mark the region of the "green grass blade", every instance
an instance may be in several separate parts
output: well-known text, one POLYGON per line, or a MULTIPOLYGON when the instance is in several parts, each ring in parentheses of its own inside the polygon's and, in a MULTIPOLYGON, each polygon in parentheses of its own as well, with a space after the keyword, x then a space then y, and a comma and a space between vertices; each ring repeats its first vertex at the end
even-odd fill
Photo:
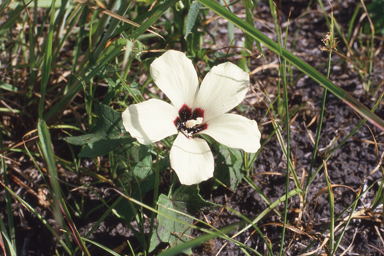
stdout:
POLYGON ((90 72, 81 82, 77 81, 74 84, 76 85, 71 88, 66 96, 58 103, 49 110, 49 112, 44 115, 44 120, 47 120, 53 116, 59 110, 69 103, 72 98, 84 87, 82 83, 86 84, 87 83, 114 58, 122 53, 121 49, 122 50, 125 45, 126 47, 126 39, 119 39, 114 42, 107 48, 105 52, 106 54, 102 53, 100 58, 98 60, 99 65, 90 72))
POLYGON ((123 198, 124 197, 120 197, 110 206, 108 206, 108 208, 104 213, 93 226, 85 235, 83 238, 84 239, 88 238, 99 226, 103 220, 104 221, 107 218, 110 213, 120 202, 123 198))
MULTIPOLYGON (((9 234, 6 230, 4 226, 4 230, 2 224, 2 231, 3 235, 8 237, 7 241, 10 249, 16 248, 15 234, 15 230, 13 217, 12 204, 11 197, 8 191, 5 191, 5 199, 7 211, 8 227, 9 234)), ((5 158, 1 156, 1 167, 5 186, 9 186, 7 171, 6 167, 5 158)))
MULTIPOLYGON (((242 214, 234 209, 230 208, 231 207, 226 207, 227 210, 233 213, 244 220, 245 221, 253 227, 258 233, 263 240, 265 244, 268 249, 267 250, 269 251, 269 255, 273 255, 273 249, 272 251, 271 245, 266 238, 262 232, 252 221, 242 214)), ((261 255, 260 253, 259 255, 261 255)))
POLYGON ((41 86, 41 95, 38 110, 38 115, 41 120, 43 116, 45 99, 46 87, 47 87, 51 69, 52 57, 52 44, 54 27, 55 13, 54 9, 55 7, 55 0, 52 1, 51 12, 51 16, 49 30, 47 40, 46 42, 45 55, 42 71, 41 86))
MULTIPOLYGON (((374 211, 378 206, 384 202, 384 193, 383 186, 379 186, 379 187, 375 195, 373 202, 372 201, 371 211, 374 211)), ((382 176, 381 180, 381 184, 383 184, 384 180, 384 176, 382 176)), ((383 169, 381 166, 381 170, 383 174, 383 169)), ((384 213, 384 212, 382 213, 383 215, 384 213)))
MULTIPOLYGON (((25 7, 22 5, 18 5, 16 9, 12 12, 11 12, 9 16, 10 16, 7 20, 7 21, 0 25, 0 31, 8 29, 11 29, 9 28, 15 25, 17 19, 19 19, 19 16, 21 12, 25 10, 25 7)), ((31 0, 27 5, 32 2, 31 0)), ((3 5, 0 7, 3 8, 3 5)))
MULTIPOLYGON (((92 61, 90 62, 96 61, 96 60, 102 52, 104 49, 107 43, 110 39, 117 28, 121 21, 115 18, 113 18, 109 26, 107 32, 106 30, 105 34, 103 30, 99 31, 103 33, 103 37, 97 48, 95 50, 90 59, 92 61)), ((118 11, 117 12, 118 15, 124 16, 129 9, 131 5, 132 1, 122 1, 118 11)))
MULTIPOLYGON (((155 209, 157 209, 157 201, 159 197, 160 176, 159 163, 159 148, 157 147, 156 161, 155 172, 155 183, 153 197, 153 202, 152 207, 155 209)), ((150 224, 150 235, 153 231, 154 227, 154 223, 156 216, 155 212, 153 212, 151 213, 150 224)))
POLYGON ((0 6, 0 15, 2 15, 4 10, 11 4, 12 0, 7 0, 1 5, 0 6))
POLYGON ((326 163, 324 163, 324 172, 328 190, 329 200, 330 215, 329 234, 329 245, 330 255, 333 255, 335 251, 334 244, 334 239, 335 233, 334 235, 335 225, 334 227, 335 223, 334 208, 335 207, 334 202, 334 196, 332 188, 332 184, 330 182, 328 177, 328 173, 326 163))
POLYGON ((154 13, 139 27, 130 35, 130 39, 132 39, 136 40, 141 35, 158 19, 166 10, 177 2, 179 1, 177 0, 167 0, 169 1, 164 1, 154 13))
MULTIPOLYGON (((65 14, 62 15, 66 18, 65 19, 64 18, 60 27, 60 33, 59 37, 54 43, 55 47, 55 51, 52 58, 54 63, 62 51, 63 46, 67 41, 70 35, 72 35, 75 26, 78 25, 77 21, 80 14, 81 16, 81 9, 75 9, 71 8, 66 10, 65 9, 65 14), (70 21, 68 17, 70 13, 73 15, 73 19, 70 21), (61 34, 64 33, 63 29, 67 23, 69 23, 65 30, 65 34, 61 34)), ((63 5, 62 8, 66 8, 63 5)))
POLYGON ((12 256, 17 256, 16 249, 12 243, 11 239, 10 239, 4 231, 5 231, 5 228, 3 223, 1 219, 0 217, 0 220, 2 233, 0 237, 0 238, 4 237, 8 245, 8 250, 9 248, 10 254, 12 256))
MULTIPOLYGON (((285 49, 282 49, 281 57, 284 58, 297 68, 327 89, 344 102, 354 110, 380 129, 384 131, 384 121, 355 99, 345 91, 332 83, 325 76, 321 74, 314 68, 285 49)), ((251 25, 247 23, 214 1, 210 0, 197 0, 213 11, 224 18, 233 23, 250 36, 258 40, 272 51, 279 55, 280 55, 280 50, 278 44, 277 44, 251 25)))
MULTIPOLYGON (((312 175, 312 169, 314 165, 320 138, 323 121, 325 107, 327 92, 327 90, 328 89, 324 88, 321 105, 318 124, 317 131, 314 148, 313 149, 312 156, 308 173, 307 183, 311 179, 312 175)), ((331 24, 330 31, 331 35, 331 39, 328 41, 324 40, 324 42, 329 50, 328 62, 327 67, 327 72, 326 77, 329 78, 331 68, 331 64, 332 50, 337 45, 333 45, 334 35, 334 28, 333 23, 334 21, 333 16, 333 12, 332 10, 331 24)), ((310 184, 306 184, 305 189, 305 199, 306 197, 308 192, 309 186, 309 185, 310 184)))
POLYGON ((86 238, 83 238, 83 240, 98 247, 111 254, 112 255, 117 256, 121 256, 121 255, 110 249, 96 242, 86 238))
POLYGON ((55 219, 63 226, 63 216, 60 209, 59 204, 61 200, 61 192, 57 174, 56 163, 54 157, 53 151, 51 145, 51 140, 49 131, 44 120, 39 120, 38 125, 38 133, 43 153, 47 166, 48 171, 50 176, 50 180, 53 192, 52 197, 54 201, 53 207, 55 219))
POLYGON ((9 188, 7 187, 0 181, 0 184, 17 200, 25 207, 35 215, 43 224, 53 235, 61 245, 66 252, 70 255, 72 255, 71 251, 56 232, 50 225, 47 220, 40 215, 34 208, 21 198, 14 192, 9 188))
MULTIPOLYGON (((85 38, 85 30, 87 14, 87 8, 82 7, 78 6, 75 10, 74 12, 77 13, 81 14, 79 21, 77 24, 80 28, 79 32, 76 36, 76 43, 74 48, 73 57, 73 62, 71 70, 71 74, 76 74, 76 71, 78 67, 78 64, 79 58, 81 54, 81 47, 82 43, 85 38)), ((68 88, 67 89, 68 86, 72 84, 75 79, 76 78, 72 75, 71 75, 68 81, 67 87, 65 88, 65 92, 67 92, 68 88)))
POLYGON ((372 72, 373 66, 374 45, 374 43, 375 29, 367 9, 364 3, 364 1, 361 1, 361 3, 367 16, 370 26, 371 30, 370 43, 368 49, 369 47, 368 59, 369 57, 368 70, 368 78, 366 90, 367 90, 368 93, 370 91, 371 79, 372 72))
MULTIPOLYGON (((246 176, 244 179, 256 192, 268 205, 269 206, 273 203, 270 200, 256 184, 252 180, 249 176, 246 176)), ((274 210, 277 215, 281 218, 282 218, 282 214, 275 208, 274 210)))
POLYGON ((74 223, 66 205, 63 199, 59 204, 63 213, 65 216, 68 223, 68 225, 72 231, 72 233, 74 236, 76 241, 82 252, 88 256, 90 256, 90 254, 83 240, 74 223))
POLYGON ((346 41, 348 44, 350 40, 352 35, 352 31, 355 26, 354 25, 356 19, 358 14, 359 14, 361 6, 361 3, 359 3, 355 8, 355 10, 349 22, 350 26, 349 25, 346 41))

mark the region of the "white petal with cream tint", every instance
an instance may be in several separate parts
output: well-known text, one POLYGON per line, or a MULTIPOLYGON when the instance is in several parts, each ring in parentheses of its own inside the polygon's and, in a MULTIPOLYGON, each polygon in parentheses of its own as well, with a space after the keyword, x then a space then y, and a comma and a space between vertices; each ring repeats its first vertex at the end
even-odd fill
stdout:
POLYGON ((170 160, 172 169, 174 169, 178 176, 181 184, 187 185, 191 185, 199 183, 208 179, 213 176, 214 166, 214 161, 212 153, 206 141, 202 139, 198 138, 189 139, 185 137, 182 133, 179 133, 173 144, 170 154, 170 160))
POLYGON ((242 102, 249 88, 249 74, 245 72, 237 66, 229 62, 227 62, 214 67, 213 67, 205 77, 201 85, 195 101, 194 108, 202 108, 204 111, 204 121, 207 121, 232 109, 242 102))
POLYGON ((198 88, 198 79, 196 71, 191 60, 187 58, 185 54, 177 51, 169 50, 160 57, 153 61, 150 67, 151 75, 155 83, 167 96, 171 101, 177 110, 179 110, 186 103, 190 108, 194 102, 198 88))
POLYGON ((139 143, 147 145, 161 140, 167 137, 178 133, 176 128, 174 122, 178 115, 178 111, 171 105, 163 101, 155 99, 150 99, 150 100, 137 104, 130 105, 122 114, 123 124, 125 128, 131 135, 139 141, 139 143))
POLYGON ((260 148, 260 141, 261 135, 256 122, 239 115, 235 114, 224 114, 208 121, 208 128, 200 132, 201 133, 208 135, 220 143, 231 148, 241 149, 247 152, 254 153, 260 148))

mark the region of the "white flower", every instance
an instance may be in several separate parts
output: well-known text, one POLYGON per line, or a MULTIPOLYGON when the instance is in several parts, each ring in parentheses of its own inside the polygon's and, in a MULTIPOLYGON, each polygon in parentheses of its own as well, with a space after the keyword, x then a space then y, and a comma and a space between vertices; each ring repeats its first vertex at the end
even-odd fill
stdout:
POLYGON ((151 76, 156 84, 167 96, 173 105, 157 99, 152 99, 138 104, 130 105, 122 114, 123 123, 126 130, 142 144, 147 145, 178 133, 171 149, 170 156, 171 167, 175 170, 181 183, 187 185, 197 184, 212 177, 214 170, 214 159, 207 142, 195 135, 202 134, 208 135, 220 143, 229 147, 241 149, 247 152, 256 152, 260 147, 260 133, 256 122, 239 115, 226 113, 238 105, 244 98, 249 88, 249 75, 237 66, 229 62, 213 67, 204 79, 199 89, 197 74, 191 61, 181 52, 170 50, 154 61, 150 67, 151 76))

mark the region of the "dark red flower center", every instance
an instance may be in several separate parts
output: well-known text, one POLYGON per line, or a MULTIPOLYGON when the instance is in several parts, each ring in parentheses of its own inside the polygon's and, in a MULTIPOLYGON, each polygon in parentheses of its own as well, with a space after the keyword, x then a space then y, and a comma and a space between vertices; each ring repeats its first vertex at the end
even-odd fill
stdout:
POLYGON ((204 110, 200 108, 197 108, 192 111, 192 109, 185 104, 180 108, 179 112, 179 116, 174 120, 174 123, 177 129, 185 135, 185 136, 189 138, 191 137, 195 134, 203 130, 207 129, 208 125, 205 123, 201 123, 204 119, 204 110))

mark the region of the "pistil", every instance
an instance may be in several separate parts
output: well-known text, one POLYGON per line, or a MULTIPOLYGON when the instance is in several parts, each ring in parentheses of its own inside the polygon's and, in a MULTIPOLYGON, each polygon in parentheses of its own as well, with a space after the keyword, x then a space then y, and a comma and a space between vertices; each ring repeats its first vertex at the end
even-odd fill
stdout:
POLYGON ((190 138, 195 134, 207 128, 207 124, 203 122, 204 111, 203 110, 198 108, 193 111, 193 113, 192 114, 192 109, 187 106, 188 105, 184 105, 180 108, 179 113, 179 117, 176 118, 174 122, 175 125, 178 130, 183 133, 186 137, 190 138))

